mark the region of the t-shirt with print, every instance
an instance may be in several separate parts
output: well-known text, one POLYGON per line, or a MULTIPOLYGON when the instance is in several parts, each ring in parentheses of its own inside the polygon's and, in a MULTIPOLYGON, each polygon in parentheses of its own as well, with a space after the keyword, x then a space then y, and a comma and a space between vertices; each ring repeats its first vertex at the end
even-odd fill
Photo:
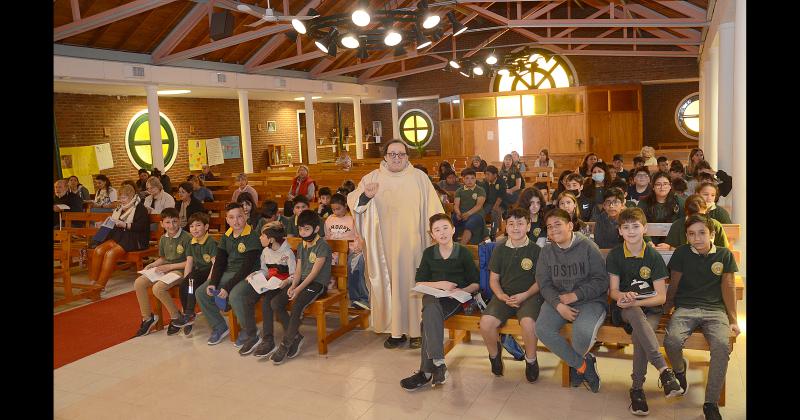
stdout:
MULTIPOLYGON (((460 200, 459 209, 463 214, 473 208, 477 203, 479 197, 486 197, 485 190, 476 184, 473 188, 469 189, 464 185, 455 192, 454 197, 460 200)), ((483 215, 483 208, 474 214, 483 215)))
POLYGON ((286 239, 277 250, 274 250, 270 247, 265 247, 262 252, 260 259, 260 268, 265 276, 267 275, 270 268, 274 268, 278 270, 278 273, 285 274, 294 274, 296 267, 296 257, 289 243, 286 239))
POLYGON ((216 257, 217 242, 206 233, 202 238, 192 238, 187 255, 193 257, 193 271, 209 269, 212 264, 212 258, 216 257))
POLYGON ((511 247, 511 241, 509 238, 504 245, 499 244, 494 248, 489 263, 490 271, 499 274, 501 287, 504 293, 511 295, 527 291, 535 283, 535 269, 541 248, 532 241, 525 237, 526 244, 515 248, 511 247))
POLYGON ((311 272, 314 264, 317 258, 326 258, 326 262, 318 274, 313 281, 326 286, 330 282, 331 276, 331 250, 325 239, 318 237, 310 243, 304 241, 298 246, 297 257, 301 262, 300 270, 301 274, 298 284, 306 279, 311 272))
POLYGON ((675 250, 668 264, 669 269, 682 273, 675 297, 675 307, 700 308, 710 310, 717 310, 725 312, 725 305, 722 298, 721 283, 723 273, 734 273, 739 270, 730 249, 718 247, 713 244, 707 255, 701 255, 691 245, 687 244, 679 247, 675 250))
POLYGON ((644 243, 641 252, 633 255, 628 249, 624 242, 611 250, 606 258, 606 266, 608 273, 619 276, 619 288, 620 292, 648 293, 654 290, 653 281, 668 277, 668 272, 662 256, 652 247, 644 243))
MULTIPOLYGON (((325 221, 325 235, 326 239, 335 240, 347 240, 350 254, 356 254, 361 252, 361 247, 358 239, 359 237, 354 227, 354 219, 349 213, 342 217, 331 214, 325 221)), ((337 261, 338 253, 333 253, 332 258, 332 264, 336 265, 337 261)))
MULTIPOLYGON (((231 272, 235 273, 239 271, 245 259, 244 254, 250 251, 256 250, 260 253, 263 248, 260 241, 258 233, 248 223, 245 227, 239 237, 234 237, 232 227, 227 230, 222 236, 218 247, 224 249, 228 253, 226 272, 231 272)), ((258 260, 257 260, 253 267, 247 268, 251 272, 258 269, 258 260)))
POLYGON ((166 232, 159 240, 159 256, 165 258, 167 264, 172 264, 186 261, 187 251, 190 245, 192 237, 187 231, 179 228, 179 230, 174 237, 169 237, 166 232))

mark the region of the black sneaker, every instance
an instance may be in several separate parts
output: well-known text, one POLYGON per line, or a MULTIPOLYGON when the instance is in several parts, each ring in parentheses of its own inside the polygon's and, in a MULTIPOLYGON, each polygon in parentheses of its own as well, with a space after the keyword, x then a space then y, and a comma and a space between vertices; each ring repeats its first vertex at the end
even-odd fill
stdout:
POLYGON ((392 349, 396 348, 401 344, 407 340, 405 333, 399 338, 395 338, 390 336, 384 343, 384 347, 388 349, 392 349))
POLYGON ((142 321, 139 328, 133 338, 143 336, 149 334, 154 327, 157 320, 159 316, 151 314, 150 319, 142 321))
POLYGON ((278 348, 272 355, 270 359, 274 365, 278 365, 283 363, 286 361, 288 353, 288 347, 285 346, 283 342, 281 342, 278 347, 278 348))
POLYGON ((591 392, 595 393, 599 392, 600 386, 600 379, 596 369, 596 360, 594 355, 588 352, 585 358, 586 368, 584 375, 584 382, 588 387, 591 392))
POLYGON ((180 333, 181 328, 179 327, 174 326, 172 322, 171 321, 167 328, 167 335, 170 336, 177 334, 179 331, 180 333))
POLYGON ((435 386, 445 384, 447 380, 448 375, 446 366, 447 365, 443 364, 439 366, 435 366, 432 375, 432 386, 435 387, 435 386))
POLYGON ((576 371, 578 370, 572 367, 569 367, 570 386, 573 387, 579 387, 584 381, 584 376, 576 371))
POLYGON ((271 356, 277 348, 275 345, 273 337, 267 337, 262 339, 261 343, 257 345, 254 351, 254 356, 261 358, 271 356))
POLYGON ((649 408, 647 404, 646 397, 643 389, 630 389, 630 395, 631 403, 629 407, 631 413, 638 416, 645 416, 649 414, 649 408))
POLYGON ((177 318, 173 319, 170 324, 178 328, 181 328, 187 325, 190 325, 194 323, 194 317, 190 315, 186 314, 180 314, 177 318))
POLYGON ((426 377, 425 373, 421 371, 416 371, 412 376, 405 378, 401 380, 401 387, 408 391, 414 391, 422 387, 431 382, 432 377, 426 377))
POLYGON ((257 333, 252 337, 247 339, 239 350, 239 354, 243 356, 250 354, 261 341, 261 339, 257 333))
POLYGON ((688 390, 688 384, 686 376, 686 372, 688 369, 688 360, 685 358, 683 358, 684 366, 684 371, 682 372, 674 371, 675 376, 680 386, 683 391, 680 395, 685 395, 688 390))
POLYGON ((409 348, 412 349, 417 349, 421 348, 421 342, 422 338, 420 337, 414 337, 409 339, 409 348))
POLYGON ((183 331, 184 335, 188 337, 191 336, 192 331, 193 327, 193 324, 190 324, 183 327, 183 331))
POLYGON ((502 358, 502 344, 498 341, 497 343, 498 349, 496 357, 494 358, 489 357, 491 368, 492 373, 496 376, 503 376, 504 366, 502 358))
POLYGON ((539 375, 539 371, 538 358, 533 361, 533 363, 529 363, 526 361, 525 375, 526 379, 529 383, 534 383, 538 379, 539 375))
POLYGON ((719 411, 717 404, 713 403, 703 403, 703 412, 706 420, 722 420, 722 417, 719 411))
POLYGON ((295 337, 288 349, 288 358, 292 358, 296 357, 299 353, 301 349, 302 345, 304 341, 304 337, 298 333, 295 337))
POLYGON ((672 369, 667 368, 660 374, 659 379, 659 386, 662 387, 666 398, 671 398, 676 396, 683 395, 683 390, 672 369))

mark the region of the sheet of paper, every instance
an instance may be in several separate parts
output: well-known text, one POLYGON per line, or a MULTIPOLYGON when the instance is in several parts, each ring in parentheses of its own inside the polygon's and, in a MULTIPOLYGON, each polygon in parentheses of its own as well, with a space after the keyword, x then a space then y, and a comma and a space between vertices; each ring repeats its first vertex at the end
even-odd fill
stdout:
POLYGON ((161 279, 161 278, 165 275, 156 271, 155 267, 152 268, 142 270, 138 272, 138 273, 143 275, 148 278, 151 282, 155 282, 161 279))
POLYGON ((190 170, 202 170, 202 165, 207 163, 206 148, 206 140, 188 140, 188 145, 189 167, 190 170))
POLYGON ((450 297, 455 299, 462 303, 464 303, 468 301, 472 298, 471 294, 462 290, 456 290, 458 291, 454 291, 448 292, 450 297))
POLYGON ((173 272, 170 272, 160 278, 159 281, 163 282, 167 284, 171 284, 182 277, 178 274, 173 272))
POLYGON ((265 292, 269 290, 272 290, 280 288, 282 281, 276 277, 271 277, 270 279, 266 279, 265 275, 260 271, 258 271, 248 276, 247 280, 256 292, 260 294, 265 292))
POLYGON ((224 159, 230 159, 241 158, 240 140, 239 136, 220 136, 220 142, 222 146, 223 155, 224 159))
POLYGON ((113 229, 115 226, 115 220, 110 217, 109 217, 105 219, 105 220, 101 225, 101 227, 107 227, 113 229))
POLYGON ((448 294, 448 292, 435 288, 424 285, 416 285, 411 289, 420 293, 427 294, 437 297, 446 297, 448 294))
POLYGON ((207 161, 209 165, 219 165, 224 163, 224 159, 222 147, 221 143, 220 138, 215 138, 211 139, 206 139, 206 149, 207 161))
POLYGON ((58 204, 55 206, 63 210, 70 210, 70 207, 68 205, 64 204, 58 204))
POLYGON ((114 167, 114 165, 110 143, 104 143, 102 144, 94 145, 94 149, 96 157, 97 165, 100 170, 112 168, 114 167))

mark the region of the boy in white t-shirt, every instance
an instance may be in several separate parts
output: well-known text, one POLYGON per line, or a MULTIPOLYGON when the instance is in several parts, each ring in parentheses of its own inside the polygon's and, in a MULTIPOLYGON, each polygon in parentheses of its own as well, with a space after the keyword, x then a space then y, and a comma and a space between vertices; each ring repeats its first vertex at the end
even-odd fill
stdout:
MULTIPOLYGON (((369 310, 369 292, 365 284, 364 273, 364 260, 361 245, 361 240, 354 228, 354 220, 350 212, 344 195, 338 193, 331 196, 330 203, 333 213, 325 221, 325 238, 330 239, 340 239, 349 241, 348 269, 348 291, 352 306, 357 306, 369 310)), ((334 252, 332 259, 335 265, 337 256, 334 252)), ((336 287, 334 278, 329 288, 336 287)))

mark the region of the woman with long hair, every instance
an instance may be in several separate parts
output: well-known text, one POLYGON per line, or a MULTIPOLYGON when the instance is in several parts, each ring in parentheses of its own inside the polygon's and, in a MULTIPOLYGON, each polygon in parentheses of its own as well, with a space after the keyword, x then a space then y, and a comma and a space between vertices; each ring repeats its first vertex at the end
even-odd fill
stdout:
POLYGON ((92 204, 92 212, 112 212, 117 205, 117 190, 111 186, 111 182, 107 176, 102 174, 96 175, 94 180, 95 194, 94 202, 92 204))
MULTIPOLYGON (((663 172, 656 172, 651 179, 651 193, 641 199, 637 206, 642 209, 647 219, 648 223, 672 223, 676 220, 684 217, 683 207, 684 203, 675 193, 672 189, 672 183, 668 174, 663 172)), ((655 246, 663 243, 664 237, 651 237, 655 246)))
POLYGON ((551 168, 550 172, 540 172, 537 176, 549 176, 551 183, 553 180, 554 176, 553 174, 555 166, 555 162, 549 157, 549 153, 548 149, 544 148, 539 153, 539 158, 534 161, 534 167, 551 168))
POLYGON ((589 238, 590 233, 591 233, 588 225, 581 218, 580 206, 577 198, 571 193, 566 191, 559 194, 556 201, 557 207, 565 211, 570 215, 573 226, 573 232, 580 232, 589 238))
POLYGON ((591 173, 591 169, 595 163, 597 163, 599 159, 595 153, 588 153, 584 158, 580 167, 576 170, 582 177, 586 178, 590 177, 591 173))

